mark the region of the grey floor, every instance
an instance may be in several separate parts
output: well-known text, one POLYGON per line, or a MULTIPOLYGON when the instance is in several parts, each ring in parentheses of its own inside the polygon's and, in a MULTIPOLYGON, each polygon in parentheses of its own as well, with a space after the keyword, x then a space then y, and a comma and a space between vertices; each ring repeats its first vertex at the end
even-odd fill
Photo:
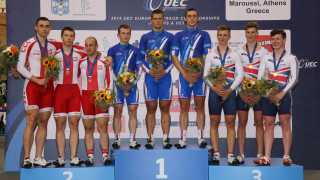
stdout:
MULTIPOLYGON (((5 143, 5 138, 4 136, 0 136, 0 179, 3 180, 16 180, 20 179, 20 173, 18 172, 4 172, 4 161, 5 143)), ((304 170, 304 179, 307 180, 320 180, 320 170, 304 170)))

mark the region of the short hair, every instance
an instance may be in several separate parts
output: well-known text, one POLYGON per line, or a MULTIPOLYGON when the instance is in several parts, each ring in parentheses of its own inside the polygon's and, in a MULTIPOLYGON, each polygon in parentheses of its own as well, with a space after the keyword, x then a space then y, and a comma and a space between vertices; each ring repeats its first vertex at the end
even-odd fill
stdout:
POLYGON ((161 14, 163 17, 164 19, 164 12, 162 10, 158 9, 154 10, 153 10, 151 14, 151 19, 153 19, 153 15, 156 14, 161 14))
POLYGON ((64 32, 65 31, 69 31, 73 32, 73 33, 75 37, 75 32, 73 28, 69 27, 64 27, 61 31, 61 36, 63 36, 64 32))
POLYGON ((91 36, 89 37, 87 37, 86 40, 90 38, 94 39, 95 44, 98 45, 97 40, 95 37, 91 36))
POLYGON ((51 24, 49 19, 45 17, 39 17, 36 21, 36 25, 38 25, 38 22, 41 21, 47 21, 51 24))
POLYGON ((194 8, 190 8, 186 10, 188 11, 185 12, 185 19, 187 15, 187 12, 191 11, 195 11, 196 12, 198 17, 199 17, 199 12, 194 8))
POLYGON ((248 22, 244 27, 245 31, 246 30, 250 28, 255 28, 258 32, 259 28, 259 24, 256 22, 248 22))
POLYGON ((287 38, 286 37, 286 32, 284 30, 280 29, 273 29, 270 33, 270 35, 271 37, 277 35, 277 34, 281 34, 283 39, 287 38))
POLYGON ((118 29, 118 33, 119 35, 120 31, 121 28, 128 29, 129 29, 131 33, 131 29, 130 26, 123 24, 119 26, 118 29))
POLYGON ((229 27, 225 25, 220 25, 220 27, 219 25, 217 29, 218 31, 223 30, 227 30, 229 33, 229 35, 231 31, 230 27, 229 27))

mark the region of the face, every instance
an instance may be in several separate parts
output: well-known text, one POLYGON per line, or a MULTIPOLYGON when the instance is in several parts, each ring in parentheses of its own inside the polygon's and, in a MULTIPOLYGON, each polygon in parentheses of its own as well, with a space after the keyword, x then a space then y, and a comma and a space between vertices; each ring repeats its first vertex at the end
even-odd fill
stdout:
POLYGON ((259 34, 257 30, 255 29, 257 28, 251 27, 253 28, 248 28, 245 32, 246 38, 248 43, 249 42, 255 42, 257 38, 257 37, 259 34))
POLYGON ((42 37, 47 37, 50 32, 51 28, 50 22, 48 21, 40 20, 35 27, 35 29, 38 35, 42 37))
POLYGON ((152 23, 154 28, 157 29, 161 29, 163 26, 164 20, 165 22, 163 15, 161 14, 153 14, 153 16, 151 20, 151 24, 152 23))
POLYGON ((130 37, 131 37, 131 33, 130 29, 121 28, 120 31, 121 32, 117 35, 120 40, 120 42, 124 43, 125 44, 129 43, 130 37))
POLYGON ((218 30, 217 34, 217 38, 219 43, 219 45, 224 45, 228 44, 229 39, 231 38, 230 34, 228 30, 218 30))
POLYGON ((62 37, 61 35, 61 39, 63 43, 63 44, 69 47, 72 46, 75 39, 74 32, 72 31, 65 30, 63 33, 62 37))
POLYGON ((96 44, 94 39, 89 37, 89 39, 88 37, 85 41, 85 49, 86 53, 90 56, 90 55, 94 55, 96 52, 98 48, 98 45, 96 44))
POLYGON ((274 49, 279 49, 284 47, 285 46, 286 38, 283 38, 281 34, 276 34, 276 35, 271 37, 271 43, 274 49))
POLYGON ((196 27, 199 20, 199 19, 198 15, 196 11, 188 11, 186 15, 185 20, 187 24, 187 27, 190 28, 194 28, 196 27))

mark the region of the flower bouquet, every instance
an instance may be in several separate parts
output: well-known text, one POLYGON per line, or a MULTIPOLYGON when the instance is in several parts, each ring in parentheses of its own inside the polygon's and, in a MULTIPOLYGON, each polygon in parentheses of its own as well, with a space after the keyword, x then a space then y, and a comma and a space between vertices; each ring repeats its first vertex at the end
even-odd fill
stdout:
POLYGON ((19 51, 17 47, 18 46, 11 45, 5 48, 1 48, 2 56, 0 56, 0 65, 1 71, 0 69, 0 74, 6 74, 6 70, 8 67, 11 71, 11 74, 9 74, 14 76, 12 77, 18 78, 20 75, 18 71, 16 69, 17 64, 19 60, 19 51))
MULTIPOLYGON (((58 79, 60 70, 60 61, 54 57, 52 56, 48 57, 43 57, 41 60, 44 67, 44 76, 46 80, 50 80, 50 79, 54 80, 58 79)), ((46 83, 45 86, 46 88, 46 83)))
MULTIPOLYGON (((155 49, 156 50, 148 51, 147 52, 147 58, 148 62, 152 65, 152 70, 153 70, 158 73, 162 72, 163 70, 163 59, 169 58, 169 56, 164 54, 163 50, 155 49)), ((156 83, 158 80, 156 77, 155 79, 156 83)))
POLYGON ((207 78, 214 86, 223 88, 224 89, 227 84, 226 83, 226 77, 225 68, 221 66, 217 66, 213 69, 210 69, 210 71, 207 77, 204 78, 207 78))
POLYGON ((137 76, 136 74, 129 71, 127 65, 124 65, 123 72, 117 75, 116 80, 116 85, 120 87, 124 92, 124 94, 127 98, 129 95, 129 93, 127 89, 131 89, 135 84, 136 79, 137 81, 137 76))
MULTIPOLYGON (((203 70, 204 60, 201 58, 190 58, 192 59, 188 59, 187 61, 184 65, 184 67, 183 67, 186 72, 189 76, 193 77, 197 74, 196 73, 203 70)), ((194 84, 193 83, 189 83, 189 87, 192 87, 194 84)))
POLYGON ((103 89, 98 90, 93 93, 93 95, 95 99, 95 108, 99 107, 102 111, 105 111, 110 108, 110 106, 114 103, 115 99, 115 92, 111 90, 106 88, 101 88, 103 89))
MULTIPOLYGON (((278 92, 279 87, 277 81, 276 83, 275 79, 269 78, 261 78, 263 79, 259 80, 258 85, 258 89, 263 97, 268 98, 277 94, 278 92)), ((278 106, 281 104, 278 102, 276 103, 274 103, 278 106)))

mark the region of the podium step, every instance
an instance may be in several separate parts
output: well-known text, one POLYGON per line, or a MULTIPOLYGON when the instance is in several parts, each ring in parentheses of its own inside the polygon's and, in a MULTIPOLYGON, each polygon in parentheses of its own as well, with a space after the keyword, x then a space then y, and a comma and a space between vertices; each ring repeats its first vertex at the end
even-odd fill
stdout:
POLYGON ((209 180, 231 180, 229 179, 246 180, 250 179, 265 180, 303 180, 303 167, 298 165, 284 166, 282 163, 282 158, 272 158, 272 166, 258 166, 253 163, 254 158, 246 158, 245 163, 238 166, 232 166, 228 165, 227 158, 222 158, 220 161, 220 165, 209 165, 209 180))
MULTIPOLYGON (((90 180, 99 179, 110 180, 114 180, 114 165, 104 166, 101 159, 95 159, 94 164, 94 165, 90 167, 86 167, 83 163, 80 167, 76 166, 72 166, 69 164, 69 160, 66 161, 66 166, 57 168, 53 165, 45 168, 39 167, 34 167, 29 169, 21 168, 20 177, 21 180, 44 180, 42 179, 51 180, 74 180, 72 179, 81 180, 90 180)), ((53 160, 49 161, 53 162, 53 160)))
POLYGON ((162 179, 170 179, 177 180, 175 179, 192 180, 208 180, 208 151, 212 147, 204 148, 199 148, 198 145, 194 145, 188 144, 185 149, 177 149, 174 147, 170 149, 163 149, 162 145, 157 145, 152 149, 147 149, 144 147, 142 147, 138 150, 130 149, 129 146, 125 146, 121 145, 121 150, 115 150, 115 179, 118 180, 139 179, 139 180, 162 179))

